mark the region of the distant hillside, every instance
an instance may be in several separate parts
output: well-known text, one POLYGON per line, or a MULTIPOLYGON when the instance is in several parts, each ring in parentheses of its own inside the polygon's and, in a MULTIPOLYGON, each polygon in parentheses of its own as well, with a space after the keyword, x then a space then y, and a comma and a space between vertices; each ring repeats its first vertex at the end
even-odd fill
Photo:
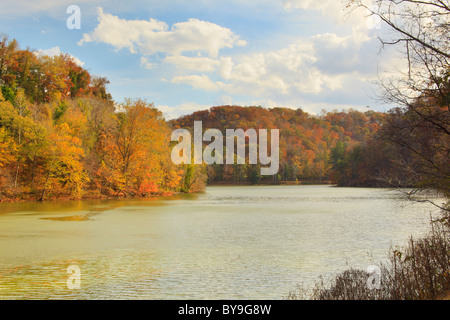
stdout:
MULTIPOLYGON (((386 114, 372 111, 362 112, 351 110, 344 112, 325 112, 317 116, 311 115, 299 109, 276 108, 268 109, 261 107, 217 106, 207 110, 201 111, 170 121, 171 128, 192 128, 194 121, 202 121, 204 130, 210 128, 216 128, 225 133, 225 129, 280 129, 280 169, 277 176, 266 178, 259 176, 259 165, 212 165, 208 167, 208 179, 209 183, 232 182, 238 183, 283 182, 306 181, 322 182, 330 180, 334 183, 349 184, 351 181, 342 182, 338 170, 347 154, 359 146, 366 145, 372 138, 381 126, 386 114)), ((372 173, 366 173, 366 179, 351 183, 361 185, 372 185, 380 183, 373 179, 372 173)), ((355 177, 356 181, 361 177, 355 177)))

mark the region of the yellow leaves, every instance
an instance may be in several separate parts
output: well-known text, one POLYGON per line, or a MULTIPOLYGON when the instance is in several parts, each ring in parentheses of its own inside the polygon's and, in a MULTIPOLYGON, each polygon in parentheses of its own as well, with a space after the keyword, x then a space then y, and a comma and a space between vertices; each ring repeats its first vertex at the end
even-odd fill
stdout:
POLYGON ((76 105, 72 105, 65 113, 61 119, 63 121, 67 123, 70 127, 72 131, 72 134, 78 137, 81 137, 86 126, 87 122, 86 116, 83 113, 76 105))
POLYGON ((65 121, 64 123, 57 125, 54 133, 49 136, 49 139, 52 145, 51 148, 55 152, 61 155, 76 156, 80 157, 84 155, 84 152, 82 148, 80 148, 81 144, 81 140, 78 137, 72 136, 73 131, 65 121))
POLYGON ((167 125, 162 118, 161 112, 154 108, 153 104, 149 104, 142 100, 134 100, 128 99, 120 105, 119 112, 116 117, 116 126, 109 132, 103 134, 99 143, 102 147, 102 167, 97 172, 98 176, 104 183, 107 188, 102 187, 109 193, 121 192, 127 194, 146 196, 179 190, 183 173, 171 166, 169 143, 170 132, 167 125))
POLYGON ((64 191, 60 189, 68 188, 72 192, 78 193, 81 192, 84 183, 88 182, 88 179, 81 160, 84 155, 84 151, 81 147, 81 141, 78 137, 72 136, 72 130, 67 123, 63 123, 56 126, 55 131, 49 137, 49 144, 47 157, 48 169, 48 174, 53 180, 52 182, 58 181, 56 187, 54 184, 55 192, 64 191))
POLYGON ((17 147, 15 143, 11 137, 9 135, 5 128, 1 127, 0 128, 0 168, 1 168, 6 165, 15 161, 15 155, 17 151, 17 147))
MULTIPOLYGON (((1 96, 0 97, 0 124, 4 126, 10 126, 17 114, 17 113, 12 104, 8 101, 2 101, 3 96, 1 96)), ((0 94, 1 95, 1 91, 0 94)))
POLYGON ((163 182, 164 189, 168 191, 173 190, 177 190, 180 186, 181 181, 184 174, 183 170, 178 169, 177 171, 174 165, 170 167, 166 168, 164 173, 163 182))

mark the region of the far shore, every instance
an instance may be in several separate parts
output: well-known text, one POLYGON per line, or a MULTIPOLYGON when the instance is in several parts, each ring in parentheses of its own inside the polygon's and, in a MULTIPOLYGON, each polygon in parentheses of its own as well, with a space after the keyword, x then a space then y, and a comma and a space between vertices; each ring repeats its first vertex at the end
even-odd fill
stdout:
POLYGON ((282 181, 278 182, 266 181, 260 181, 260 182, 256 184, 252 184, 251 182, 245 181, 241 182, 225 181, 216 181, 210 182, 209 181, 208 186, 219 186, 223 185, 230 186, 256 186, 260 185, 261 186, 266 185, 264 186, 271 185, 336 185, 329 181, 319 181, 307 180, 304 180, 300 181, 282 181))

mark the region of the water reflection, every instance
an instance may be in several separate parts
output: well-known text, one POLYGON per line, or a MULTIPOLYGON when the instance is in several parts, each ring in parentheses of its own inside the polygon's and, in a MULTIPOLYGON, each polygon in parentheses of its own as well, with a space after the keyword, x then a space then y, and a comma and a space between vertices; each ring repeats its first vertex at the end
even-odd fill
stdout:
POLYGON ((390 245, 404 243, 410 235, 421 235, 429 229, 429 213, 435 213, 436 209, 429 205, 406 202, 396 193, 378 189, 335 188, 327 186, 249 186, 243 187, 208 187, 207 193, 141 200, 113 200, 4 204, 0 205, 0 299, 241 299, 280 299, 299 283, 311 283, 321 275, 330 275, 350 266, 364 268, 384 260, 390 245), (68 278, 67 267, 74 264, 81 268, 81 290, 68 290, 66 283, 68 278))

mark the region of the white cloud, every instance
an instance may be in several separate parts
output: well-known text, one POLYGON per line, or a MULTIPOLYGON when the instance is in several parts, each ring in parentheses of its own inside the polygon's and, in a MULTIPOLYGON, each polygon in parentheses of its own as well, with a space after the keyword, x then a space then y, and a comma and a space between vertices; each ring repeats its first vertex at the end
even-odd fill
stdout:
POLYGON ((265 55, 261 53, 257 53, 250 56, 244 56, 241 58, 242 62, 234 66, 231 76, 231 78, 235 79, 239 79, 239 81, 246 82, 251 82, 260 80, 267 72, 266 67, 266 59, 265 55))
POLYGON ((232 105, 234 104, 234 100, 233 97, 226 95, 222 95, 216 99, 215 104, 216 105, 232 105))
MULTIPOLYGON (((40 49, 34 52, 37 56, 50 56, 50 57, 54 56, 58 56, 63 53, 60 49, 59 46, 56 46, 51 48, 42 50, 43 49, 40 49)), ((74 56, 69 54, 69 55, 78 66, 82 67, 85 63, 83 62, 78 58, 74 56)))
POLYGON ((299 9, 311 11, 317 11, 327 15, 334 18, 339 21, 343 19, 346 14, 345 7, 346 6, 345 1, 339 0, 323 0, 319 1, 315 0, 281 0, 282 5, 286 10, 291 11, 299 9))
POLYGON ((142 66, 146 69, 151 69, 155 67, 155 64, 151 63, 148 59, 149 58, 143 57, 141 57, 140 64, 142 66))
POLYGON ((175 119, 181 116, 190 114, 196 111, 208 109, 212 106, 208 105, 204 105, 193 102, 186 102, 188 103, 183 103, 176 106, 160 105, 156 106, 163 114, 166 119, 166 120, 175 119))
POLYGON ((177 76, 173 78, 171 82, 177 84, 187 84, 191 86, 196 89, 200 89, 208 91, 215 91, 219 89, 220 85, 220 83, 215 83, 206 75, 189 75, 185 76, 177 76))
POLYGON ((227 80, 231 78, 233 69, 233 62, 231 57, 221 57, 220 62, 219 73, 221 77, 227 80))
POLYGON ((156 63, 151 63, 148 57, 158 53, 163 53, 162 66, 172 66, 176 68, 170 78, 170 83, 190 85, 194 89, 231 95, 238 94, 259 97, 277 98, 290 96, 317 95, 340 90, 349 78, 353 81, 365 81, 369 71, 361 49, 371 40, 364 16, 348 17, 344 20, 344 11, 341 2, 332 0, 319 2, 311 0, 282 0, 285 10, 301 10, 315 11, 324 16, 331 17, 337 24, 347 22, 351 27, 344 36, 333 33, 318 34, 309 38, 304 38, 281 49, 227 56, 219 56, 220 51, 225 48, 246 45, 246 41, 242 40, 229 29, 213 23, 196 19, 175 23, 170 27, 164 22, 153 19, 145 20, 126 20, 105 12, 98 7, 98 26, 90 33, 85 33, 79 43, 100 42, 112 45, 116 50, 125 49, 141 55, 141 66, 148 69, 156 67, 156 63))
MULTIPOLYGON (((311 12, 315 11, 319 13, 324 17, 331 18, 337 24, 350 26, 352 30, 352 36, 354 41, 363 42, 369 41, 371 38, 370 34, 375 26, 373 23, 373 17, 370 17, 365 9, 359 8, 355 8, 351 6, 346 7, 351 2, 344 0, 323 0, 319 1, 315 0, 281 0, 283 7, 288 11, 293 11, 299 9, 311 12)), ((374 0, 367 0, 363 2, 369 7, 373 5, 374 0)))
POLYGON ((62 53, 59 47, 57 46, 47 49, 40 49, 35 52, 36 55, 41 56, 54 56, 59 55, 62 53))
MULTIPOLYGON (((288 97, 292 97, 329 95, 335 92, 342 92, 347 95, 345 86, 352 85, 359 87, 376 78, 376 52, 378 48, 378 41, 369 34, 364 15, 359 16, 355 18, 348 18, 347 22, 352 28, 338 33, 331 32, 318 34, 308 38, 304 38, 281 49, 230 56, 210 60, 203 69, 192 63, 192 70, 205 73, 209 71, 210 75, 186 75, 175 77, 171 83, 188 84, 194 88, 209 91, 215 91, 219 90, 228 95, 236 94, 284 100, 288 97), (211 74, 214 69, 215 73, 211 74)), ((341 3, 327 0, 314 7, 315 1, 304 1, 289 0, 285 1, 286 7, 303 9, 308 10, 317 10, 321 13, 338 19, 342 19, 343 13, 341 3)))
MULTIPOLYGON (((303 93, 319 94, 325 90, 335 90, 341 87, 341 75, 328 74, 315 65, 318 61, 316 49, 314 42, 301 41, 296 44, 292 44, 285 48, 274 51, 238 56, 235 61, 230 57, 221 57, 216 74, 226 82, 214 81, 205 74, 199 75, 177 76, 171 82, 188 84, 197 89, 215 91, 220 89, 229 94, 250 94, 255 96, 266 95, 283 95, 303 93)), ((344 43, 337 41, 338 45, 344 43)))
POLYGON ((102 8, 98 8, 98 19, 99 23, 93 32, 83 34, 83 38, 77 43, 80 45, 90 42, 103 42, 112 45, 118 50, 125 48, 128 48, 132 53, 136 53, 137 47, 142 45, 142 41, 146 36, 163 31, 167 29, 167 24, 154 19, 146 20, 126 20, 110 14, 104 13, 102 8))
POLYGON ((187 57, 177 55, 179 56, 169 56, 164 59, 164 63, 165 62, 175 65, 178 69, 190 70, 202 72, 209 72, 213 71, 220 65, 219 61, 211 58, 205 57, 187 57))
POLYGON ((98 8, 98 19, 99 23, 93 32, 84 34, 78 45, 90 42, 103 42, 111 45, 118 50, 125 48, 129 49, 132 54, 138 52, 142 55, 152 55, 158 53, 163 53, 174 56, 178 56, 184 53, 191 52, 205 52, 211 57, 217 57, 220 50, 224 48, 230 48, 245 45, 245 41, 242 40, 229 29, 210 22, 194 19, 189 19, 188 21, 175 23, 171 28, 164 22, 153 19, 147 20, 130 20, 122 19, 109 13, 104 13, 102 8, 98 8))

